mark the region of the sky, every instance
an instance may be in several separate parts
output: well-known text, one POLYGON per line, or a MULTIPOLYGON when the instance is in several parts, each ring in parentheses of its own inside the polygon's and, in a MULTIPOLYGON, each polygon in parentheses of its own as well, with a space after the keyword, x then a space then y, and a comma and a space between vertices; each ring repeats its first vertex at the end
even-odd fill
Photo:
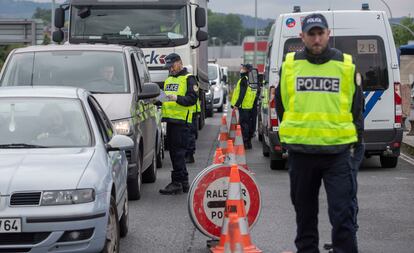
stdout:
MULTIPOLYGON (((288 0, 257 0, 258 4, 258 16, 261 18, 268 18, 275 19, 282 13, 287 13, 292 11, 294 5, 300 5, 303 11, 326 10, 330 8, 335 9, 352 10, 361 8, 362 3, 369 3, 371 10, 380 10, 387 11, 388 16, 389 14, 386 5, 380 0, 294 0, 296 1, 288 0)), ((215 12, 244 14, 254 16, 254 6, 255 0, 209 0, 209 8, 215 12)), ((400 17, 409 15, 414 16, 414 0, 383 0, 389 5, 393 17, 400 17)), ((38 2, 51 2, 51 0, 34 0, 38 2)), ((57 2, 61 2, 63 0, 57 0, 57 2)))

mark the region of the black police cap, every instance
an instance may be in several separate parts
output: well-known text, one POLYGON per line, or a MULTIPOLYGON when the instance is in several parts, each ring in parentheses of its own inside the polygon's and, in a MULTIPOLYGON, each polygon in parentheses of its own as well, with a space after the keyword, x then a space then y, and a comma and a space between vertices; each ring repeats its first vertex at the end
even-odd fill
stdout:
POLYGON ((253 67, 251 64, 242 64, 241 66, 247 69, 249 72, 252 71, 253 67))
POLYGON ((172 53, 168 55, 165 58, 165 67, 167 68, 171 68, 174 63, 180 60, 181 60, 181 58, 178 54, 174 53, 172 53))
POLYGON ((328 27, 328 23, 326 19, 322 14, 315 13, 309 15, 304 18, 302 26, 302 32, 306 33, 310 31, 312 29, 316 27, 324 29, 330 28, 328 27))

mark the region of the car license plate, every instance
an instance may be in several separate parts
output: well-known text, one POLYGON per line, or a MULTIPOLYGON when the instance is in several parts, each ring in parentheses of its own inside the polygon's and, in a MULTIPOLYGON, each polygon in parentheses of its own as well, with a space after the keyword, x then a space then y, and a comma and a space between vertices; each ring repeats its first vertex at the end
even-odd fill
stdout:
POLYGON ((21 219, 19 218, 0 218, 0 233, 17 233, 21 232, 21 219))

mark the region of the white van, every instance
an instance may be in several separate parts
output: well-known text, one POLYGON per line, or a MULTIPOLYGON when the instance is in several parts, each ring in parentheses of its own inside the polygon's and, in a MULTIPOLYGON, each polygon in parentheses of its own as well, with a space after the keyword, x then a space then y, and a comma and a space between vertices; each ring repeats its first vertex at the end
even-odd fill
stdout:
MULTIPOLYGON (((396 168, 402 139, 401 116, 400 77, 397 54, 391 28, 386 13, 381 11, 372 11, 365 5, 363 10, 345 11, 316 11, 311 13, 321 13, 326 17, 331 31, 330 46, 352 55, 356 65, 357 71, 362 77, 362 83, 365 99, 365 131, 364 136, 366 144, 366 156, 379 155, 382 168, 396 168)), ((300 35, 303 18, 312 12, 298 12, 280 15, 272 28, 269 40, 265 70, 265 86, 267 90, 266 96, 270 97, 267 108, 262 108, 263 138, 263 153, 267 155, 271 154, 271 159, 281 161, 272 165, 284 166, 284 161, 287 157, 286 151, 281 148, 280 143, 277 137, 278 123, 277 117, 271 101, 273 90, 279 83, 279 72, 285 53, 303 50, 304 46, 299 36, 300 35)))

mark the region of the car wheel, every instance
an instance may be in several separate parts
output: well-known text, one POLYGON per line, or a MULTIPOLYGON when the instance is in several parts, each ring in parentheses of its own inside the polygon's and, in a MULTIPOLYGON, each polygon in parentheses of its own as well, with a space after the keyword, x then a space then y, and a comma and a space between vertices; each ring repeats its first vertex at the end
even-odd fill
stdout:
POLYGON ((398 162, 398 157, 390 157, 382 156, 381 154, 380 159, 381 167, 384 168, 395 168, 397 166, 398 162))
POLYGON ((270 166, 272 170, 284 170, 285 168, 286 160, 270 160, 270 166))
POLYGON ((124 206, 123 214, 121 218, 119 224, 120 222, 120 235, 122 238, 126 236, 128 234, 129 228, 129 209, 128 200, 126 200, 124 206))
POLYGON ((156 154, 154 153, 151 165, 145 170, 142 176, 142 179, 143 183, 153 183, 156 181, 157 175, 157 169, 156 165, 157 161, 156 154))
POLYGON ((206 111, 206 116, 209 117, 213 117, 213 109, 209 110, 206 111))
POLYGON ((262 152, 263 156, 268 157, 270 156, 270 151, 268 146, 264 140, 262 142, 262 152))
POLYGON ((101 253, 119 253, 120 233, 118 219, 117 209, 115 199, 111 196, 109 212, 108 221, 106 228, 106 238, 104 248, 101 253))
POLYGON ((224 101, 221 106, 218 108, 218 112, 223 112, 223 110, 224 104, 223 106, 224 101))
POLYGON ((135 175, 135 176, 128 180, 127 184, 129 200, 139 200, 141 196, 141 192, 142 178, 141 169, 142 163, 140 157, 142 156, 138 155, 137 162, 137 172, 135 175))

